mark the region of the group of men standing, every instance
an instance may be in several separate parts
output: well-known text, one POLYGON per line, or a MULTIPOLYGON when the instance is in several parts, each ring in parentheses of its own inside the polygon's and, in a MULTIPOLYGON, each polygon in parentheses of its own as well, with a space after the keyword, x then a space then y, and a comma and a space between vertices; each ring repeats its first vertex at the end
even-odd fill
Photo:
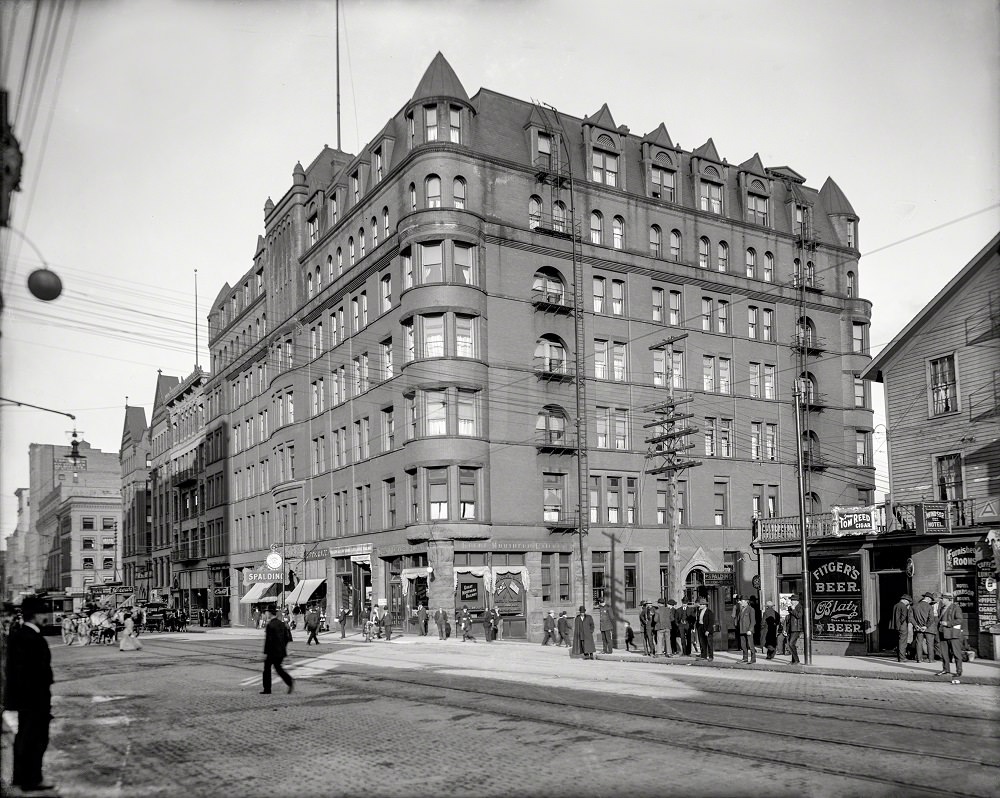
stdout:
POLYGON ((958 683, 962 675, 963 641, 966 631, 964 614, 951 593, 925 592, 920 601, 914 604, 910 596, 904 594, 893 608, 890 629, 897 632, 896 660, 902 662, 907 658, 907 647, 912 644, 916 662, 933 662, 936 656, 941 659, 943 669, 936 675, 951 675, 951 660, 954 659, 956 672, 953 682, 958 683))
POLYGON ((694 600, 684 600, 679 604, 673 599, 665 600, 661 598, 655 602, 641 601, 639 619, 644 645, 644 653, 648 656, 656 656, 658 648, 666 658, 683 655, 691 656, 694 651, 700 659, 714 660, 713 637, 715 629, 715 617, 705 598, 694 600))

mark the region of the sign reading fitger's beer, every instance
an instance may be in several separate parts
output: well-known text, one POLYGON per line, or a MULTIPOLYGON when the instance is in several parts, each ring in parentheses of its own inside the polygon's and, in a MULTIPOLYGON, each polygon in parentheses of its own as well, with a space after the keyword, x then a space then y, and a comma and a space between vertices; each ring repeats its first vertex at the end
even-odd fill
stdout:
POLYGON ((813 637, 818 640, 863 641, 864 637, 862 580, 860 555, 838 555, 834 556, 810 558, 810 581, 813 616, 813 637))

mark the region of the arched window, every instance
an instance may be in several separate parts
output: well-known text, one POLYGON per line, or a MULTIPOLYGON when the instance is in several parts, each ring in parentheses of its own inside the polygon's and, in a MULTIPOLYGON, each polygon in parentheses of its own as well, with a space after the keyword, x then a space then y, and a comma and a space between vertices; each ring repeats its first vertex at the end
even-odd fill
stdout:
POLYGON ((318 293, 322 284, 322 275, 320 266, 317 265, 315 271, 315 289, 317 293, 318 293))
POLYGON ((259 318, 255 320, 255 341, 259 341, 261 337, 260 324, 260 320, 259 318))
POLYGON ((700 567, 696 567, 691 569, 686 577, 684 585, 685 591, 685 601, 690 604, 696 602, 698 598, 706 595, 705 580, 705 569, 700 567))
POLYGON ((453 182, 453 200, 454 208, 459 209, 464 209, 466 206, 466 181, 461 177, 456 177, 453 182))
POLYGON ((439 177, 435 175, 429 175, 425 181, 425 200, 427 208, 437 208, 441 207, 441 181, 439 177))
POLYGON ((746 277, 753 279, 756 277, 756 251, 752 248, 748 248, 746 252, 746 258, 745 262, 746 268, 746 277))
POLYGON ((613 220, 613 248, 620 250, 624 248, 625 230, 625 223, 623 218, 617 215, 613 220))
POLYGON ((343 254, 341 248, 338 247, 336 254, 336 261, 337 275, 339 276, 343 274, 343 254))
POLYGON ((805 284, 808 286, 813 286, 815 282, 815 265, 813 261, 809 260, 806 264, 805 279, 805 284))
POLYGON ((847 281, 846 292, 848 297, 851 298, 855 297, 856 293, 856 288, 855 275, 853 271, 847 271, 847 281))
POLYGON ((409 194, 410 205, 411 211, 416 211, 417 207, 417 196, 415 187, 415 183, 411 183, 408 190, 409 194))
POLYGON ((389 211, 387 206, 382 209, 382 215, 383 237, 384 239, 388 239, 389 235, 389 211))
POLYGON ((592 211, 590 218, 590 230, 591 242, 594 244, 601 244, 603 240, 603 217, 599 211, 592 211))
POLYGON ((661 229, 656 225, 650 226, 649 235, 649 247, 650 255, 657 258, 661 257, 662 249, 662 234, 661 229))
POLYGON ((373 250, 377 248, 378 244, 378 225, 376 217, 372 216, 370 224, 370 228, 372 241, 372 246, 373 250))
POLYGON ((764 259, 763 278, 765 282, 773 282, 774 262, 774 258, 773 254, 769 252, 765 252, 764 259))
POLYGON ((709 261, 710 243, 709 239, 705 237, 701 237, 699 240, 699 267, 707 269, 709 265, 709 261))
POLYGON ((670 238, 670 259, 676 261, 680 261, 682 253, 682 240, 680 232, 676 229, 671 231, 670 238))
POLYGON ((328 282, 333 280, 334 276, 333 256, 328 255, 326 265, 327 263, 327 280, 328 282))
POLYGON ((355 243, 353 237, 349 237, 348 243, 349 257, 349 263, 352 267, 355 263, 355 243))
POLYGON ((817 402, 819 397, 818 390, 818 384, 814 375, 808 372, 805 372, 800 375, 799 380, 803 392, 802 401, 813 406, 817 402))
POLYGON ((720 241, 717 248, 717 263, 718 271, 727 273, 729 264, 729 249, 728 244, 724 241, 720 241))
POLYGON ((804 318, 800 317, 797 323, 797 341, 800 346, 812 347, 817 341, 815 326, 814 322, 808 317, 804 318))
POLYGON ((559 232, 565 232, 566 226, 566 205, 561 201, 556 201, 553 206, 553 228, 559 232))
POLYGON ((819 495, 815 492, 810 492, 804 495, 804 504, 805 514, 808 516, 818 514, 822 512, 822 503, 819 495))
POLYGON ((567 416, 564 410, 557 406, 546 406, 537 415, 536 423, 537 441, 544 444, 556 444, 564 442, 566 436, 567 416))
POLYGON ((543 297, 546 302, 560 305, 565 303, 565 287, 561 277, 552 269, 546 267, 536 272, 533 279, 532 291, 534 295, 543 297))
POLYGON ((261 334, 266 336, 267 330, 266 313, 262 313, 261 320, 261 334))
POLYGON ((546 336, 537 340, 534 355, 536 370, 548 373, 563 374, 567 373, 567 364, 566 349, 563 343, 554 336, 546 336))
POLYGON ((793 284, 798 285, 802 279, 802 268, 800 259, 796 258, 793 261, 793 284))
POLYGON ((542 218, 542 203, 540 198, 536 196, 531 196, 528 203, 529 229, 535 229, 541 226, 542 218))

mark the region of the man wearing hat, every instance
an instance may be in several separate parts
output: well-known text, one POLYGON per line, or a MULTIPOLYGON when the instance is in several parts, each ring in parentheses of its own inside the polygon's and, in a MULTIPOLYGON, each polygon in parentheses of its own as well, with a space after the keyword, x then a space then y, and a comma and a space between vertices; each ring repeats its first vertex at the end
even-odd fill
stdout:
POLYGON ((611 613, 611 608, 603 601, 599 603, 600 618, 599 621, 599 626, 602 637, 602 653, 609 654, 613 653, 613 646, 614 622, 611 613))
POLYGON ((574 620, 573 645, 571 651, 571 656, 582 657, 593 661, 596 648, 594 642, 594 620, 586 611, 585 606, 581 605, 574 620))
POLYGON ((572 639, 571 636, 570 623, 565 610, 561 610, 557 619, 557 630, 559 637, 559 647, 563 646, 570 647, 572 639))
POLYGON ((661 597, 658 601, 659 606, 657 609, 657 628, 662 639, 662 651, 664 656, 668 658, 673 657, 672 625, 673 627, 673 608, 676 603, 673 599, 666 601, 661 597))
POLYGON ((738 603, 736 625, 743 657, 742 662, 748 664, 756 663, 756 649, 753 638, 755 620, 753 611, 746 596, 740 596, 738 603))
POLYGON ((953 593, 943 593, 941 597, 942 608, 938 618, 938 627, 941 640, 940 648, 943 664, 943 670, 937 675, 950 675, 950 660, 954 658, 956 666, 956 676, 951 682, 958 685, 962 672, 962 642, 965 632, 965 622, 964 615, 960 607, 954 601, 953 593))
POLYGON ((554 642, 556 639, 556 622, 552 610, 549 610, 543 620, 543 638, 542 645, 547 646, 550 642, 554 642))
POLYGON ((915 641, 915 650, 917 662, 922 662, 925 649, 928 662, 933 662, 935 658, 938 622, 933 607, 933 594, 925 591, 920 601, 913 605, 911 609, 911 615, 917 637, 915 641))
POLYGON ((714 628, 714 614, 707 604, 707 599, 703 597, 698 599, 698 605, 695 625, 698 637, 701 659, 714 660, 713 640, 714 628))
POLYGON ((790 602, 785 620, 785 630, 788 638, 787 643, 791 653, 791 664, 800 664, 797 647, 797 642, 803 631, 803 610, 799 600, 799 596, 796 594, 791 596, 790 602))
POLYGON ((904 594, 893 608, 889 629, 897 631, 897 644, 896 649, 897 661, 902 663, 906 658, 906 650, 909 635, 912 624, 912 617, 910 607, 912 600, 910 596, 904 594))
POLYGON ((764 646, 767 652, 766 657, 769 660, 774 658, 777 647, 778 637, 778 631, 781 621, 779 612, 775 608, 773 600, 766 600, 762 620, 764 627, 764 646))

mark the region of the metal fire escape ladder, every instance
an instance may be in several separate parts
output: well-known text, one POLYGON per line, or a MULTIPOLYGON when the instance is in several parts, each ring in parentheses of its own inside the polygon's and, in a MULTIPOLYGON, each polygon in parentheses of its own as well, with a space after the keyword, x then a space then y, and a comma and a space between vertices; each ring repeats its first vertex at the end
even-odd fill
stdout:
MULTIPOLYGON (((797 336, 802 335, 806 340, 800 340, 797 349, 797 369, 796 380, 807 380, 809 372, 810 340, 811 333, 808 327, 806 306, 807 286, 807 265, 815 253, 816 245, 812 221, 813 210, 812 206, 804 206, 803 218, 796 236, 796 249, 798 261, 798 270, 793 276, 793 285, 797 287, 797 300, 802 327, 795 332, 797 336)), ((811 387, 801 392, 803 413, 801 435, 797 444, 801 449, 805 441, 810 443, 810 462, 822 458, 822 449, 818 452, 811 452, 811 411, 814 400, 811 387)), ((813 469, 806 467, 803 474, 805 495, 810 496, 812 492, 811 481, 813 469)))

